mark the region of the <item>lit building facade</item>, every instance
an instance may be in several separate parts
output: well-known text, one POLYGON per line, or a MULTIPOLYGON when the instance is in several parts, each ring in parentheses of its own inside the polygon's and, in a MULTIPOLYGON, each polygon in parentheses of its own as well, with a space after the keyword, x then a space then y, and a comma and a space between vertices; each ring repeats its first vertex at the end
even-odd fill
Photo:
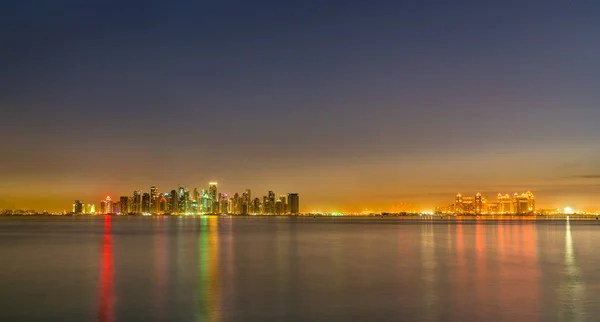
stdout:
POLYGON ((83 201, 79 200, 75 200, 73 206, 73 213, 77 214, 81 214, 85 213, 85 205, 83 201))
POLYGON ((298 214, 300 213, 299 208, 300 210, 299 203, 299 197, 298 193, 288 193, 287 197, 288 207, 288 213, 294 215, 298 214))
POLYGON ((137 190, 133 192, 133 197, 132 210, 130 210, 134 213, 138 213, 136 214, 142 213, 142 195, 141 191, 137 191, 137 190))

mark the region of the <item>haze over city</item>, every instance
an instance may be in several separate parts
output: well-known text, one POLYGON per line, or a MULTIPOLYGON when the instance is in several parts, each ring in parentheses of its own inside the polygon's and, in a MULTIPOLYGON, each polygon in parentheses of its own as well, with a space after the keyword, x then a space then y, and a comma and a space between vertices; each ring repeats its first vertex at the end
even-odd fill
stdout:
POLYGON ((597 88, 600 81, 600 45, 597 41, 599 2, 589 1, 456 1, 435 4, 421 1, 203 1, 199 2, 125 1, 117 3, 57 0, 33 6, 24 0, 0 4, 0 36, 3 46, 0 62, 0 133, 1 137, 0 208, 68 209, 74 199, 97 203, 107 195, 116 197, 154 186, 167 190, 180 186, 205 187, 209 181, 218 180, 220 191, 297 192, 302 196, 302 211, 386 211, 406 202, 427 210, 453 202, 455 194, 535 192, 538 208, 573 207, 589 210, 600 210, 600 93, 597 88))

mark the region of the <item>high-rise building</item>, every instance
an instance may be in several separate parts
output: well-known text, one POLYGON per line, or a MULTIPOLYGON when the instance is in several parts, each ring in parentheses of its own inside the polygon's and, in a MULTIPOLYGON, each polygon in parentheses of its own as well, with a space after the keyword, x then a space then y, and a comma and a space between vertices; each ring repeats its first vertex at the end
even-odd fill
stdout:
POLYGON ((137 214, 142 213, 142 204, 141 191, 137 191, 137 190, 133 192, 133 200, 131 212, 132 210, 132 212, 137 214))
POLYGON ((185 193, 186 189, 183 187, 179 187, 178 190, 178 212, 181 216, 182 215, 186 213, 187 204, 187 200, 185 198, 185 193))
POLYGON ((151 211, 151 197, 149 193, 143 193, 142 198, 142 213, 150 213, 151 211))
POLYGON ((172 190, 169 196, 170 198, 170 213, 175 214, 179 213, 178 212, 178 205, 179 203, 178 198, 178 194, 176 190, 172 190))
POLYGON ((251 189, 246 189, 243 204, 244 202, 244 214, 248 214, 252 212, 252 206, 251 189))
POLYGON ((269 205, 268 212, 266 213, 273 214, 275 213, 275 195, 273 191, 268 191, 268 207, 269 205))
POLYGON ((298 193, 288 193, 287 199, 288 205, 288 213, 295 215, 300 213, 299 210, 299 197, 298 193))
POLYGON ((251 213, 258 214, 262 213, 261 212, 260 206, 261 206, 260 200, 259 198, 255 198, 253 201, 252 205, 252 209, 251 213))
POLYGON ((280 199, 277 199, 275 202, 275 214, 280 215, 282 215, 284 212, 284 205, 280 199))
POLYGON ((110 196, 107 196, 106 199, 101 201, 101 213, 104 214, 112 214, 114 211, 114 206, 110 196))
POLYGON ((87 213, 90 214, 95 214, 96 212, 95 208, 95 204, 88 204, 87 207, 87 213))
POLYGON ((287 208, 286 197, 285 195, 281 195, 278 200, 279 200, 281 204, 280 208, 281 206, 280 212, 277 214, 286 214, 287 212, 287 208))
POLYGON ((159 198, 158 209, 157 213, 160 214, 164 214, 168 212, 168 209, 169 205, 166 196, 168 196, 168 194, 165 194, 161 193, 160 195, 159 193, 159 198))
POLYGON ((263 196, 262 206, 262 210, 261 213, 264 214, 269 214, 270 208, 269 204, 269 200, 267 196, 263 196))
POLYGON ((218 197, 217 192, 217 182, 210 182, 209 185, 209 195, 211 199, 211 213, 218 213, 219 209, 219 203, 217 197, 218 197))
POLYGON ((79 200, 75 200, 73 206, 73 213, 77 214, 81 214, 85 213, 85 209, 84 211, 85 206, 83 202, 84 201, 79 200))
POLYGON ((121 196, 120 199, 120 214, 126 214, 130 213, 129 197, 125 196, 121 196))
POLYGON ((191 200, 194 200, 199 201, 200 197, 200 194, 197 188, 194 188, 191 200))
POLYGON ((151 206, 151 213, 157 213, 158 211, 158 207, 159 199, 158 190, 156 186, 151 186, 150 190, 151 206))

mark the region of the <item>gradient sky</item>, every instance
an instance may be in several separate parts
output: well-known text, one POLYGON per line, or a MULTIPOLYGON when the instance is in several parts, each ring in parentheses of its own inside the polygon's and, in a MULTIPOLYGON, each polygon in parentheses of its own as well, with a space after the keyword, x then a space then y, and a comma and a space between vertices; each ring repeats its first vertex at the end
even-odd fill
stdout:
POLYGON ((416 1, 339 0, 267 1, 218 0, 202 1, 135 1, 33 0, 0 2, 0 136, 0 207, 68 210, 74 198, 97 204, 103 196, 130 195, 135 188, 146 191, 155 184, 164 192, 180 185, 205 188, 212 179, 220 182, 220 191, 233 192, 251 188, 255 197, 274 189, 275 193, 299 192, 303 210, 384 210, 401 203, 416 203, 427 209, 451 203, 457 191, 463 194, 534 191, 540 207, 600 208, 600 1, 416 1))

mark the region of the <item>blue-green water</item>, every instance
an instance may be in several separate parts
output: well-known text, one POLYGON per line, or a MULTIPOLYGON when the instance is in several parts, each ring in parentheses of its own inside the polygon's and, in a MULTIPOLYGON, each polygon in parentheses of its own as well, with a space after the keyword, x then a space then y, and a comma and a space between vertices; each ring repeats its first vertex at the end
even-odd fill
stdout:
POLYGON ((432 221, 406 221, 386 219, 251 217, 236 218, 229 217, 0 217, 0 321, 391 321, 600 321, 600 225, 596 222, 539 221, 534 222, 482 221, 478 222, 432 221))

